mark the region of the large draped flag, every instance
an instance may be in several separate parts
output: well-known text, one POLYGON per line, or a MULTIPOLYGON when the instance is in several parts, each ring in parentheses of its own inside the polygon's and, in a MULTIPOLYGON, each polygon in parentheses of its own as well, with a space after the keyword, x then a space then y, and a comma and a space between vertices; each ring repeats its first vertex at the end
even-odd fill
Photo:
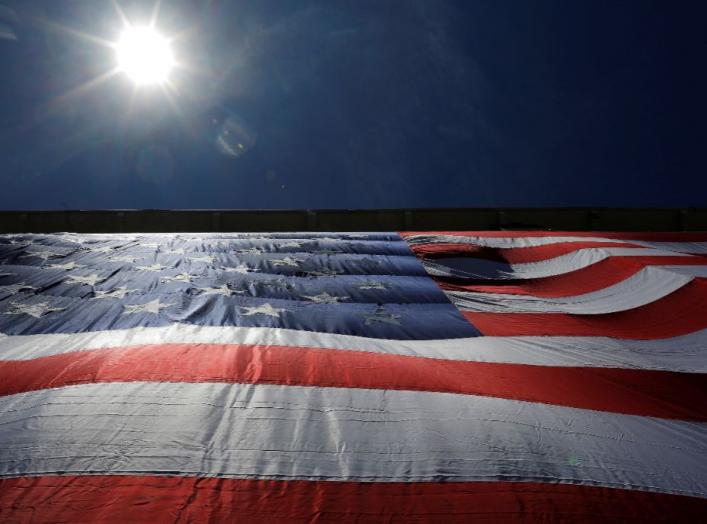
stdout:
POLYGON ((0 235, 0 522, 473 522, 700 521, 707 513, 707 233, 409 232, 405 233, 256 234, 0 235))

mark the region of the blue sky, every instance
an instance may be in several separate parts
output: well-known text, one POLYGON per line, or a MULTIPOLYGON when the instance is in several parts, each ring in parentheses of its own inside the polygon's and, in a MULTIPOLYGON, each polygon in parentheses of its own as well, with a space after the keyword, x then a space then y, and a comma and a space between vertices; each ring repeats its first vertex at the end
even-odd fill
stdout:
MULTIPOLYGON (((399 0, 164 1, 157 22, 162 32, 170 36, 181 67, 171 76, 172 88, 135 89, 122 73, 92 83, 116 64, 113 50, 96 42, 117 40, 122 22, 108 0, 0 1, 0 209, 203 208, 327 208, 551 206, 707 206, 706 141, 705 9, 697 2, 399 0)), ((153 1, 119 1, 128 19, 137 24, 149 19, 153 1)))

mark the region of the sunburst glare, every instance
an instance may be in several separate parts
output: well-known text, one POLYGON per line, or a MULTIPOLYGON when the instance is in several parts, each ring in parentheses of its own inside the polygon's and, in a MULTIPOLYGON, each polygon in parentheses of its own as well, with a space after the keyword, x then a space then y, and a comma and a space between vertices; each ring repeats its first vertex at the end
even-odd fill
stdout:
POLYGON ((168 79, 169 74, 175 64, 174 56, 168 39, 164 37, 151 27, 138 27, 128 26, 124 30, 115 46, 119 69, 126 74, 136 85, 141 86, 164 84, 168 79))

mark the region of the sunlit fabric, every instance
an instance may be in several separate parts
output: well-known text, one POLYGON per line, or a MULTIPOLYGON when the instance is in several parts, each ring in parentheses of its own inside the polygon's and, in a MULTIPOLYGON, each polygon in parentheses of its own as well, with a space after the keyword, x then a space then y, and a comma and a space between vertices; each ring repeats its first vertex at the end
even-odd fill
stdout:
POLYGON ((490 232, 44 235, 0 235, 0 521, 190 521, 493 522, 695 521, 707 511, 707 234, 490 232))

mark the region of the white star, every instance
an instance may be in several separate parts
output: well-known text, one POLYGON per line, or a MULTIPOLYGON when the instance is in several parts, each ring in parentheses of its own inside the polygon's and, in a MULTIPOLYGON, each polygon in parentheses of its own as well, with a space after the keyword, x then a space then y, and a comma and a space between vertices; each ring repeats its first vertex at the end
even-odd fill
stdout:
POLYGON ((5 285, 0 286, 0 292, 5 292, 11 294, 15 294, 19 291, 23 289, 37 289, 34 287, 21 283, 15 284, 5 285))
POLYGON ((71 270, 86 267, 83 265, 77 264, 77 263, 73 261, 62 264, 51 264, 46 267, 54 269, 71 270))
POLYGON ((337 304, 341 301, 348 300, 350 299, 347 297, 333 296, 326 292, 317 295, 311 296, 302 295, 303 297, 308 299, 313 302, 317 303, 328 304, 337 304))
POLYGON ((299 264, 303 261, 295 259, 290 257, 286 257, 282 259, 274 259, 270 261, 273 266, 280 266, 299 267, 299 264))
POLYGON ((292 286, 286 280, 279 278, 281 279, 261 280, 255 280, 250 282, 249 285, 259 289, 276 288, 280 288, 291 289, 292 286))
POLYGON ((259 306, 251 307, 241 307, 242 310, 247 310, 247 312, 241 314, 244 316, 251 316, 261 314, 278 318, 280 315, 280 313, 287 311, 286 309, 274 308, 268 302, 259 306))
POLYGON ((109 257, 108 260, 110 261, 121 262, 132 263, 139 259, 137 258, 139 257, 125 256, 116 256, 112 257, 109 257))
POLYGON ((111 252, 115 249, 114 248, 109 246, 104 246, 100 247, 90 247, 85 249, 88 251, 94 253, 107 253, 111 252))
POLYGON ((46 250, 42 251, 27 253, 20 257, 37 257, 42 258, 45 262, 48 258, 57 257, 65 256, 64 255, 46 250))
POLYGON ((245 254, 258 255, 264 253, 264 251, 258 248, 248 248, 250 249, 245 249, 237 251, 238 254, 245 254))
POLYGON ((167 266, 164 266, 158 263, 147 266, 136 266, 135 268, 139 270, 147 271, 151 271, 158 272, 163 270, 167 268, 167 266))
POLYGON ((145 312, 155 314, 159 314, 161 309, 168 308, 174 304, 161 304, 158 298, 144 304, 125 305, 124 308, 123 314, 129 314, 145 312))
POLYGON ((119 240, 125 243, 133 243, 137 241, 137 237, 134 236, 118 235, 111 234, 107 236, 111 239, 119 240))
POLYGON ((234 272, 242 274, 246 274, 250 272, 260 271, 256 268, 250 268, 244 264, 240 264, 235 267, 221 267, 220 270, 227 272, 234 272))
POLYGON ((30 241, 24 241, 14 240, 10 240, 9 244, 14 245, 20 247, 26 247, 32 244, 32 242, 30 241))
POLYGON ((334 276, 339 274, 343 274, 343 272, 341 271, 336 270, 327 268, 323 268, 320 270, 306 271, 306 274, 313 276, 334 276))
POLYGON ((214 259, 214 257, 210 255, 201 255, 203 256, 191 257, 187 258, 192 262, 198 262, 213 263, 214 259))
POLYGON ((106 291, 94 290, 94 299, 101 299, 110 298, 123 299, 126 294, 133 292, 138 290, 128 290, 126 286, 122 286, 117 288, 110 291, 106 291))
POLYGON ((25 314, 35 318, 39 318, 48 313, 65 310, 67 308, 58 308, 50 306, 48 302, 41 302, 32 304, 18 303, 11 304, 13 310, 4 312, 4 314, 12 314, 16 315, 25 314))
POLYGON ((374 289, 379 290, 387 290, 388 286, 386 283, 374 281, 366 281, 356 287, 362 290, 370 290, 374 289))
POLYGON ((365 325, 369 325, 375 323, 381 323, 395 325, 401 325, 400 319, 402 318, 401 315, 387 313, 382 306, 377 308, 374 314, 363 314, 364 318, 366 318, 365 325))
POLYGON ((227 296, 230 296, 237 293, 238 295, 245 292, 241 290, 231 290, 225 283, 219 287, 213 288, 215 287, 196 288, 204 295, 215 294, 227 296))
POLYGON ((83 284, 93 286, 97 283, 102 281, 106 279, 106 277, 99 277, 96 273, 88 276, 78 276, 70 275, 65 282, 71 284, 83 284))
POLYGON ((71 234, 64 234, 66 235, 61 235, 61 239, 65 241, 70 242, 81 244, 82 244, 88 241, 87 239, 81 238, 71 234))
POLYGON ((160 281, 165 282, 180 282, 191 283, 193 276, 186 273, 181 273, 175 276, 166 276, 161 278, 160 281))

